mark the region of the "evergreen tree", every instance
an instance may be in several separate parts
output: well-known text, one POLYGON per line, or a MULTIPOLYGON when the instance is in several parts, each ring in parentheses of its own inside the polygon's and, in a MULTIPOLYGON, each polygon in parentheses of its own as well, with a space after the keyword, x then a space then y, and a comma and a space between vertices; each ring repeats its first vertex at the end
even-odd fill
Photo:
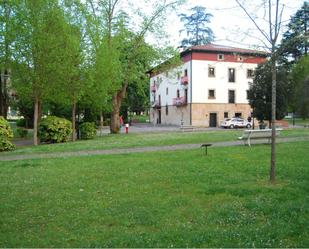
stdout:
POLYGON ((293 99, 292 103, 294 104, 295 109, 301 116, 304 119, 309 117, 309 55, 302 57, 294 66, 292 70, 291 76, 293 85, 293 90, 292 95, 293 99))
POLYGON ((193 46, 198 45, 207 44, 213 41, 214 39, 214 35, 212 30, 206 25, 210 23, 210 19, 212 16, 212 14, 206 12, 206 8, 201 6, 196 6, 192 8, 189 10, 193 13, 189 15, 184 14, 180 14, 180 20, 184 23, 185 29, 181 30, 180 32, 186 31, 187 35, 187 38, 183 39, 181 43, 182 46, 193 46))
POLYGON ((309 47, 309 4, 306 0, 302 6, 291 19, 288 25, 288 30, 284 33, 282 42, 280 46, 279 51, 280 55, 284 57, 284 61, 287 62, 289 57, 292 57, 292 62, 297 61, 302 55, 307 55, 309 47))
MULTIPOLYGON (((270 124, 272 117, 271 115, 272 111, 271 100, 272 98, 271 93, 272 77, 271 66, 269 62, 258 66, 255 72, 255 76, 253 81, 250 85, 248 92, 248 97, 249 103, 253 110, 253 114, 259 121, 268 120, 270 124)), ((277 69, 277 91, 276 98, 277 102, 276 109, 276 119, 279 120, 283 118, 287 110, 287 98, 288 94, 287 81, 287 74, 286 70, 282 67, 277 69)))

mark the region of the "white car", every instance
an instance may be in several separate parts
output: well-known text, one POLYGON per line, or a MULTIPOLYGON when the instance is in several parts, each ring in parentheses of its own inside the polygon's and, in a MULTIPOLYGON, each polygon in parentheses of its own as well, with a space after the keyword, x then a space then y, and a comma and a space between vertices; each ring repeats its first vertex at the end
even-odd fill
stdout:
POLYGON ((252 127, 252 123, 245 120, 241 118, 235 117, 236 118, 226 119, 221 122, 221 127, 226 128, 232 128, 230 129, 237 128, 242 128, 247 127, 245 128, 250 128, 252 127))

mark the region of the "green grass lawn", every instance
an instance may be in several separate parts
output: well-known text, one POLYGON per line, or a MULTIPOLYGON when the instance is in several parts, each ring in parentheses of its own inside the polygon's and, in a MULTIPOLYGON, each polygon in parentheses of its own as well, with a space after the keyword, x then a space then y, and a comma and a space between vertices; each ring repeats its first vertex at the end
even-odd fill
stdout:
MULTIPOLYGON (((70 142, 66 143, 35 146, 21 147, 11 152, 2 152, 0 155, 7 155, 20 154, 35 153, 58 152, 70 151, 87 150, 109 149, 118 148, 138 147, 149 146, 173 145, 178 144, 188 144, 223 141, 235 141, 242 134, 243 130, 235 130, 224 129, 216 131, 192 132, 178 132, 146 133, 136 134, 136 133, 112 135, 104 135, 100 137, 96 137, 94 140, 70 142)), ((302 129, 286 129, 281 132, 281 137, 300 137, 309 136, 309 128, 304 128, 302 129)))
POLYGON ((251 148, 242 146, 237 147, 209 148, 209 155, 205 156, 202 150, 146 153, 68 158, 28 160, 1 163, 0 170, 0 247, 309 247, 309 176, 308 157, 309 142, 277 144, 277 185, 268 184, 269 160, 270 148, 266 145, 256 145, 251 148))
MULTIPOLYGON (((295 118, 295 125, 304 126, 304 125, 308 125, 309 123, 309 119, 295 118)), ((284 119, 291 125, 293 125, 293 119, 291 118, 287 119, 284 119)))

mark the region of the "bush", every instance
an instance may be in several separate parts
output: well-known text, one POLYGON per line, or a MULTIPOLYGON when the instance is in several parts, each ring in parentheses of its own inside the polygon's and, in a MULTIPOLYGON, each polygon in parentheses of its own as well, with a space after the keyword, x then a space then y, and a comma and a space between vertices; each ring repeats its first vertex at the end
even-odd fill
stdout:
POLYGON ((39 133, 40 141, 50 143, 56 143, 67 142, 70 138, 71 133, 72 135, 72 129, 71 127, 72 125, 70 121, 66 119, 57 117, 55 116, 49 116, 45 118, 40 122, 39 133))
POLYGON ((80 128, 81 139, 92 139, 96 136, 97 130, 95 124, 90 122, 85 122, 81 124, 79 128, 80 128))
POLYGON ((28 132, 28 130, 24 128, 18 127, 16 130, 19 136, 19 137, 24 138, 27 136, 28 132))
POLYGON ((17 120, 16 125, 19 127, 26 127, 26 120, 24 118, 20 118, 22 119, 17 120))
POLYGON ((1 116, 0 117, 0 151, 6 151, 13 150, 15 147, 15 145, 10 142, 10 139, 14 138, 13 137, 13 132, 8 122, 1 116))

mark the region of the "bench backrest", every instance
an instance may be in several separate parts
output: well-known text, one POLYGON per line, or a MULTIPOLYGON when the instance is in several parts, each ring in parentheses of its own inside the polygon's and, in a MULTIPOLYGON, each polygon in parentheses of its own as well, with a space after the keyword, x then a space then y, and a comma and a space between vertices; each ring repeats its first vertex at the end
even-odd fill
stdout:
MULTIPOLYGON (((271 129, 265 129, 261 130, 245 130, 243 133, 242 137, 244 138, 248 138, 248 137, 252 138, 257 137, 255 138, 259 137, 263 138, 264 137, 271 137, 272 131, 271 129)), ((277 136, 281 133, 279 132, 283 129, 276 129, 276 136, 277 136)))

